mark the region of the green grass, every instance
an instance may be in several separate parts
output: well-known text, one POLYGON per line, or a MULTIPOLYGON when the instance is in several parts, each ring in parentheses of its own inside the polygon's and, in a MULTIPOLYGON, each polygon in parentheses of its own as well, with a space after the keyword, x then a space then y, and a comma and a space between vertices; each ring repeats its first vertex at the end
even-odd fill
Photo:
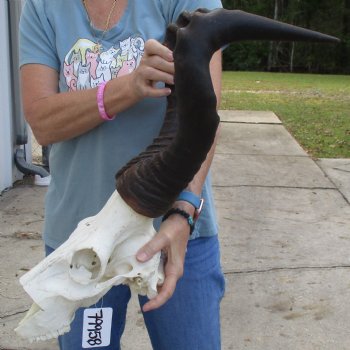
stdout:
POLYGON ((350 76, 338 75, 323 75, 255 72, 223 72, 223 83, 221 109, 254 110, 267 110, 275 112, 287 128, 304 149, 312 156, 318 158, 350 158, 350 76))

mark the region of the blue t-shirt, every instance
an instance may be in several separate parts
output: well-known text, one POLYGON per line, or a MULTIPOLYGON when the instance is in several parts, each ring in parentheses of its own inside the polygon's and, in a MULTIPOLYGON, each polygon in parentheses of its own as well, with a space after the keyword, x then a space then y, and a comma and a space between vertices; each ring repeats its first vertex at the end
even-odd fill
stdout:
MULTIPOLYGON (((132 72, 138 65, 143 54, 145 42, 149 39, 164 40, 165 31, 168 24, 175 21, 183 10, 191 11, 201 7, 212 9, 221 7, 221 0, 129 0, 123 16, 117 24, 103 35, 103 31, 91 28, 82 0, 26 0, 20 23, 20 65, 32 63, 47 65, 59 72, 59 92, 82 90, 95 87, 100 83, 132 72), (98 51, 97 44, 103 44, 98 51)), ((66 240, 73 231, 79 221, 100 211, 115 188, 115 175, 118 170, 147 147, 158 134, 164 117, 166 106, 166 98, 147 98, 119 114, 114 121, 105 123, 78 137, 53 145, 50 154, 50 168, 52 179, 46 196, 45 211, 44 240, 51 248, 56 248, 66 240)), ((218 234, 209 175, 203 187, 204 207, 191 238, 218 234)), ((159 220, 155 220, 155 227, 159 226, 159 220)))

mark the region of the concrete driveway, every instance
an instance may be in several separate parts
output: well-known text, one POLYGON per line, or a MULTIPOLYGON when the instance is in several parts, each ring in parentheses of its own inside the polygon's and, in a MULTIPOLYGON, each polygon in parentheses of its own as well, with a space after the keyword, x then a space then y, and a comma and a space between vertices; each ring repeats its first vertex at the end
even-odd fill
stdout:
MULTIPOLYGON (((350 350, 350 345, 350 209, 350 159, 328 159, 312 160, 286 130, 278 118, 272 112, 238 111, 221 111, 222 130, 212 170, 217 210, 219 219, 223 269, 227 280, 227 291, 222 303, 222 350, 350 350)), ((33 344, 29 344, 16 336, 13 330, 32 303, 18 283, 18 278, 43 258, 41 236, 43 217, 43 200, 46 188, 21 183, 0 196, 0 308, 1 326, 0 349, 37 349, 54 350, 58 349, 55 341, 33 344)), ((124 350, 151 349, 140 312, 134 297, 129 308, 127 326, 122 341, 124 350)))

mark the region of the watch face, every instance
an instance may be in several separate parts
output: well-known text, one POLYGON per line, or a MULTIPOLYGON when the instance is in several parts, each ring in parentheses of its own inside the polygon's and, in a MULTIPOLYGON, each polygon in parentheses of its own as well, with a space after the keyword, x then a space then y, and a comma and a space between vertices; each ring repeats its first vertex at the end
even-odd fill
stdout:
POLYGON ((195 210, 194 217, 195 222, 199 217, 201 213, 203 207, 204 201, 204 199, 201 199, 200 202, 199 207, 195 210))

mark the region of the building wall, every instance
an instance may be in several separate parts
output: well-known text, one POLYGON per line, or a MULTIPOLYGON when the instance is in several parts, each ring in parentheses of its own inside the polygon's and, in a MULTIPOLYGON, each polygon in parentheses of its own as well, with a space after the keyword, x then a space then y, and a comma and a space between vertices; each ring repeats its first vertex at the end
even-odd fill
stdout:
POLYGON ((11 93, 10 68, 9 28, 8 21, 8 2, 5 0, 0 0, 0 63, 1 61, 0 68, 0 118, 0 193, 8 187, 12 186, 14 177, 13 151, 14 147, 13 140, 12 114, 11 101, 12 98, 11 93))

